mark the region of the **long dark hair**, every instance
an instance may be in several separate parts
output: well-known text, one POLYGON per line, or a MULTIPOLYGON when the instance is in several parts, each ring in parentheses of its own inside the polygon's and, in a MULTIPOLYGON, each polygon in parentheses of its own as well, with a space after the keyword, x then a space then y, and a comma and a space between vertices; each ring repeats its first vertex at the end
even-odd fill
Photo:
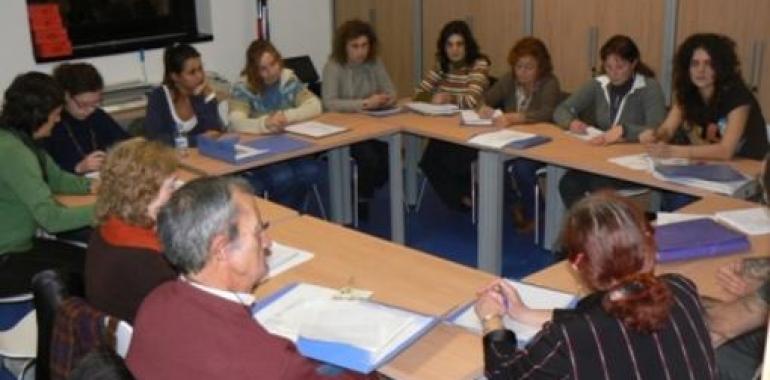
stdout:
POLYGON ((443 72, 448 72, 450 60, 446 53, 446 49, 445 45, 450 37, 455 34, 459 35, 463 38, 465 45, 465 64, 471 66, 477 59, 482 58, 479 47, 467 23, 461 20, 453 20, 444 25, 437 41, 437 46, 436 58, 443 72))
POLYGON ((50 75, 38 72, 28 72, 17 76, 5 91, 2 109, 0 113, 0 128, 9 131, 20 139, 36 156, 39 162, 44 179, 47 179, 44 161, 44 154, 42 148, 34 141, 33 134, 48 121, 49 116, 57 107, 61 107, 64 102, 64 92, 50 75))
MULTIPOLYGON (((626 61, 631 62, 637 61, 635 72, 645 76, 654 78, 655 74, 653 70, 641 60, 641 54, 636 44, 630 37, 623 35, 614 35, 606 41, 600 50, 600 56, 603 62, 611 55, 616 55, 626 61)), ((604 72, 603 66, 601 71, 604 72)))
POLYGON ((684 119, 691 122, 702 123, 714 118, 717 112, 715 105, 727 88, 744 83, 740 71, 740 66, 735 47, 735 42, 727 36, 710 33, 693 34, 681 44, 675 56, 673 77, 676 99, 682 110, 684 119), (689 71, 693 53, 700 48, 705 50, 711 59, 711 65, 715 73, 714 93, 711 99, 703 100, 697 88, 692 82, 689 71))
POLYGON ((643 213, 628 200, 607 192, 602 192, 585 197, 574 205, 566 218, 562 238, 569 259, 577 268, 583 281, 592 289, 606 292, 602 300, 603 309, 621 321, 627 326, 640 332, 651 332, 660 329, 667 321, 672 303, 672 294, 667 285, 653 274, 656 247, 653 230, 643 213))
POLYGON ((190 59, 195 58, 200 58, 200 54, 195 48, 188 44, 182 43, 174 43, 166 48, 163 56, 164 66, 163 85, 164 85, 171 90, 175 98, 179 96, 179 91, 173 81, 172 74, 180 74, 184 69, 185 62, 190 59))

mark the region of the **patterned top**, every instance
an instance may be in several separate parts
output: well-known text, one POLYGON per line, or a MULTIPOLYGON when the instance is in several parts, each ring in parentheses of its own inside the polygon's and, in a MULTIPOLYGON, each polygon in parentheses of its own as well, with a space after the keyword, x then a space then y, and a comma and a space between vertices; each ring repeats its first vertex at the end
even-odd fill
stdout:
POLYGON ((449 71, 445 72, 437 65, 425 75, 417 91, 416 99, 426 98, 435 93, 446 93, 452 95, 452 103, 457 105, 463 109, 474 109, 480 105, 483 93, 489 85, 488 75, 489 65, 486 59, 480 58, 474 62, 473 66, 465 66, 457 67, 451 66, 449 71))
POLYGON ((714 354, 706 325, 703 318, 704 311, 694 285, 687 279, 678 275, 665 275, 660 278, 667 283, 673 294, 673 303, 669 319, 662 329, 650 334, 638 332, 628 328, 619 320, 604 311, 600 303, 605 293, 597 292, 581 300, 574 310, 555 310, 553 320, 545 324, 541 332, 522 350, 517 350, 515 334, 508 330, 496 330, 484 335, 485 376, 490 379, 638 379, 642 380, 714 379, 717 375, 714 354))

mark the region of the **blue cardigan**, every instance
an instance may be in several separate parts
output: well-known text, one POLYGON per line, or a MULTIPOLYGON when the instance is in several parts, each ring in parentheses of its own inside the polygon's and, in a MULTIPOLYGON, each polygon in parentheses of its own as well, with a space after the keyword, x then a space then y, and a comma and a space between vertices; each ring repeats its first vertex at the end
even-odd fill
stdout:
MULTIPOLYGON (((148 100, 146 116, 144 123, 144 133, 148 139, 160 141, 170 146, 174 146, 174 139, 176 132, 176 124, 173 118, 163 87, 161 86, 152 90, 148 96, 148 100)), ((199 123, 187 135, 192 137, 208 130, 223 130, 224 128, 218 113, 218 102, 215 100, 206 103, 203 96, 191 96, 191 102, 194 113, 199 123)), ((191 146, 195 146, 196 139, 189 138, 191 146)))

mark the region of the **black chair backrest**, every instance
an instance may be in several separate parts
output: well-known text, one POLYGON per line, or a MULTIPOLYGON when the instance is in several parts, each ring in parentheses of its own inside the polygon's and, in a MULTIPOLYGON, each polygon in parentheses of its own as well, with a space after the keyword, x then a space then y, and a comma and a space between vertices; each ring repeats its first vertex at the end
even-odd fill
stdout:
POLYGON ((284 66, 294 71, 298 78, 305 83, 310 84, 318 82, 320 78, 309 56, 308 55, 293 57, 284 59, 284 66))
POLYGON ((293 57, 284 59, 284 66, 292 70, 302 82, 306 83, 309 90, 317 96, 322 96, 321 91, 321 86, 320 77, 313 64, 309 56, 305 55, 303 56, 293 57))
POLYGON ((46 380, 50 378, 50 351, 52 331, 54 323, 57 308, 69 295, 66 284, 59 273, 54 270, 46 270, 38 273, 32 278, 32 287, 36 312, 38 331, 37 357, 36 361, 35 376, 36 380, 46 380))

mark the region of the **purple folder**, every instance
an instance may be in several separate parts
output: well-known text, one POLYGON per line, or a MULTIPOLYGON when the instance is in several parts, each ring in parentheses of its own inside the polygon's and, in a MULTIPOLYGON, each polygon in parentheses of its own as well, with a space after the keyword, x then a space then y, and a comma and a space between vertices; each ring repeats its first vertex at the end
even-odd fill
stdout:
POLYGON ((728 228, 710 219, 704 218, 669 224, 657 227, 655 235, 658 247, 658 262, 665 262, 683 260, 705 257, 713 257, 744 252, 750 249, 750 243, 746 235, 728 228))
POLYGON ((732 182, 746 179, 740 172, 728 165, 722 164, 694 164, 690 165, 656 165, 654 170, 666 177, 677 178, 691 178, 716 182, 732 182))

